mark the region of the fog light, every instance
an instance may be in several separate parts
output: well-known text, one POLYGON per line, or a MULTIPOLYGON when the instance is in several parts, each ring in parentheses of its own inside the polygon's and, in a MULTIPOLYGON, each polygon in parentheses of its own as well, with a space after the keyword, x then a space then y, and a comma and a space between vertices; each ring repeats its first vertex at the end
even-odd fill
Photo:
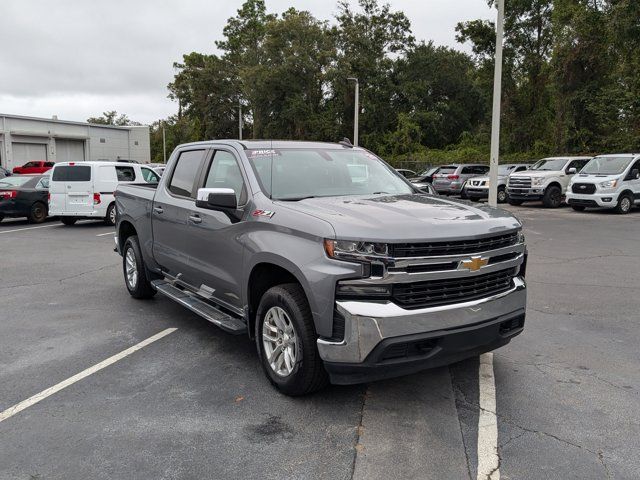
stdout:
POLYGON ((612 197, 605 197, 601 199, 603 200, 601 201, 606 202, 610 202, 612 201, 612 197))

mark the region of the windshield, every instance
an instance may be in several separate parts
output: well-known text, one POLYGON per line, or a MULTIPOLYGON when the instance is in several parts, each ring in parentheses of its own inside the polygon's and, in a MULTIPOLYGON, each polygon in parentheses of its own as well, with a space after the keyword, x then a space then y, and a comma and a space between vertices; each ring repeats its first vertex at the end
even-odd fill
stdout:
POLYGON ((0 188, 13 187, 18 187, 22 186, 34 177, 24 176, 10 176, 12 177, 7 177, 0 179, 0 188))
POLYGON ((529 170, 550 171, 557 171, 562 170, 564 166, 568 159, 558 158, 550 158, 548 159, 544 159, 540 160, 533 165, 529 170))
POLYGON ((272 199, 285 200, 296 200, 302 198, 350 195, 365 195, 381 193, 398 194, 409 194, 415 192, 401 177, 375 156, 366 151, 347 149, 342 150, 332 149, 266 149, 264 150, 247 150, 246 153, 261 183, 263 189, 272 199))
POLYGON ((585 174, 616 175, 622 173, 633 159, 632 157, 626 156, 624 157, 596 157, 589 161, 586 166, 582 169, 580 173, 585 174))

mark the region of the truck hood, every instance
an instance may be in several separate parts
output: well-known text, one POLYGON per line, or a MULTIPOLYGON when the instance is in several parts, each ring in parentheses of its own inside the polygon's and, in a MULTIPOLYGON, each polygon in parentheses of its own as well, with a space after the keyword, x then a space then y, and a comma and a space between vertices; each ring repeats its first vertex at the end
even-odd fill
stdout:
POLYGON ((565 174, 563 170, 555 171, 547 171, 539 170, 541 171, 531 170, 524 171, 510 174, 510 178, 519 177, 531 177, 542 178, 555 177, 560 176, 565 174))
POLYGON ((616 179, 620 180, 622 174, 607 175, 601 174, 577 174, 572 177, 572 184, 577 182, 582 183, 598 183, 616 179))
POLYGON ((453 201, 429 195, 408 194, 404 195, 348 196, 312 198, 294 202, 278 202, 279 206, 285 203, 287 207, 325 220, 333 226, 337 238, 344 239, 386 242, 423 242, 474 237, 513 230, 521 227, 520 222, 507 211, 458 201, 453 201))

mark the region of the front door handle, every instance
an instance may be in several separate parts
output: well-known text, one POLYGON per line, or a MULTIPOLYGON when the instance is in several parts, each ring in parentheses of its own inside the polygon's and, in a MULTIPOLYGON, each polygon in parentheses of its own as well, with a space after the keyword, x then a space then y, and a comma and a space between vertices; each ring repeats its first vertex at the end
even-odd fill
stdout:
POLYGON ((164 211, 162 207, 160 206, 154 206, 153 209, 154 212, 158 214, 162 214, 164 211))
POLYGON ((195 214, 194 214, 189 216, 189 220, 194 223, 197 224, 201 223, 202 221, 202 219, 199 215, 195 214))

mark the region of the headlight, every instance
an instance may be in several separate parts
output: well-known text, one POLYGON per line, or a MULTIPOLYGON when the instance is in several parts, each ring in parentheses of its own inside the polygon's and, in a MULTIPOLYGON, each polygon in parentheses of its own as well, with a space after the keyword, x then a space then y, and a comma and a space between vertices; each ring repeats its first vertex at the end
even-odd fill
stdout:
POLYGON ((544 178, 540 178, 532 177, 532 185, 538 186, 543 184, 544 180, 544 178))
POLYGON ((525 243, 525 236, 522 230, 519 230, 517 234, 517 243, 525 243))
POLYGON ((388 245, 383 243, 368 242, 324 239, 324 248, 328 257, 338 259, 356 261, 367 261, 378 257, 383 258, 388 255, 388 245))
POLYGON ((611 180, 599 183, 600 188, 606 189, 615 188, 617 185, 618 180, 616 179, 612 180, 611 180))

